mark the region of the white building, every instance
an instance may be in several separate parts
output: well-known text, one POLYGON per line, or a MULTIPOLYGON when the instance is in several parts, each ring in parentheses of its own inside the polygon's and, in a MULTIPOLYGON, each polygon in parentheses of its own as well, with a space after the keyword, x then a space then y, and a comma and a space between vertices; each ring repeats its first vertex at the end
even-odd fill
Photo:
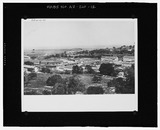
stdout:
POLYGON ((123 62, 129 62, 134 63, 135 59, 134 60, 134 56, 124 56, 123 58, 123 62))
POLYGON ((100 65, 95 65, 97 66, 92 66, 92 68, 95 72, 99 72, 100 65))
POLYGON ((64 70, 71 71, 72 71, 72 67, 74 66, 71 65, 67 65, 69 66, 64 66, 64 70))
POLYGON ((117 77, 122 78, 124 78, 124 72, 119 72, 117 76, 117 77))
POLYGON ((125 56, 124 55, 123 60, 122 66, 127 67, 131 67, 132 65, 132 63, 133 65, 135 61, 134 56, 125 56))
POLYGON ((57 70, 61 72, 64 72, 65 71, 63 66, 57 66, 56 69, 57 70))
POLYGON ((102 56, 101 59, 102 64, 103 63, 108 62, 118 62, 118 57, 116 56, 102 56))
POLYGON ((24 61, 31 60, 30 56, 28 56, 24 55, 24 61))
POLYGON ((39 68, 34 66, 26 65, 24 65, 24 72, 28 73, 33 72, 38 72, 39 70, 39 68))
POLYGON ((35 66, 36 65, 40 65, 40 61, 38 60, 33 60, 35 66))
POLYGON ((122 61, 115 61, 114 64, 118 65, 122 65, 122 61))

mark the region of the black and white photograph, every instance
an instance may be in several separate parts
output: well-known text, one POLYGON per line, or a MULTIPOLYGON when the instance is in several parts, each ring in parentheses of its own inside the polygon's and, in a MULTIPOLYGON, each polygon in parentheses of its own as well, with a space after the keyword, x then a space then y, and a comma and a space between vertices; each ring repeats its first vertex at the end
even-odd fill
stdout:
POLYGON ((126 95, 137 96, 137 86, 135 82, 135 62, 137 39, 137 19, 22 19, 22 39, 23 49, 22 57, 23 81, 22 88, 23 98, 30 96, 31 99, 34 96, 41 96, 45 98, 49 96, 53 99, 55 95, 63 96, 64 95, 72 95, 75 99, 77 95, 82 96, 87 95, 91 95, 95 97, 98 95, 102 96, 111 95, 126 95))
POLYGON ((51 126, 55 127, 58 126, 63 127, 68 126, 93 127, 157 127, 157 108, 158 104, 157 99, 157 42, 157 3, 141 3, 135 2, 107 3, 80 2, 66 3, 62 2, 44 3, 38 3, 3 3, 3 97, 3 112, 4 126, 43 126, 41 127, 51 126))
POLYGON ((24 95, 66 95, 70 94, 72 95, 83 94, 81 95, 90 94, 135 94, 135 53, 136 31, 136 19, 122 20, 114 19, 116 20, 94 19, 62 19, 28 19, 23 21, 23 40, 24 62, 23 66, 24 70, 24 95))

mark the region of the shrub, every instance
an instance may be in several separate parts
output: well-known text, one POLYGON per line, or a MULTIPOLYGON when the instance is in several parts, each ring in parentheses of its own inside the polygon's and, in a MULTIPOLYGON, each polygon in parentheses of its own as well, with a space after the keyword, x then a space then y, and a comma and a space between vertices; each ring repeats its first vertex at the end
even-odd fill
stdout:
POLYGON ((125 81, 123 78, 118 78, 114 79, 108 83, 108 86, 111 87, 115 87, 115 92, 118 93, 125 94, 134 93, 134 77, 127 76, 125 81))
POLYGON ((105 94, 115 94, 115 87, 108 87, 106 88, 105 89, 105 94))
POLYGON ((63 73, 67 74, 71 74, 72 73, 68 70, 64 70, 66 71, 63 73))
POLYGON ((33 60, 37 58, 37 56, 31 56, 31 60, 32 58, 33 60))
POLYGON ((33 73, 28 74, 28 80, 32 80, 36 78, 37 78, 37 73, 31 72, 33 73))
POLYGON ((50 77, 49 77, 46 82, 47 86, 53 86, 57 83, 59 83, 63 82, 63 80, 61 76, 59 75, 54 75, 50 77))
POLYGON ((76 65, 72 67, 72 74, 82 74, 83 72, 83 68, 78 66, 79 65, 76 65))
POLYGON ((86 65, 85 69, 86 68, 87 69, 87 73, 92 74, 96 73, 95 72, 90 65, 86 65))
POLYGON ((66 89, 65 88, 66 86, 64 84, 60 83, 56 83, 53 89, 52 90, 52 94, 66 94, 66 89))
POLYGON ((68 83, 67 88, 68 94, 74 94, 78 91, 82 92, 85 91, 85 85, 81 82, 80 81, 78 77, 73 76, 68 79, 68 83))
POLYGON ((24 95, 39 95, 36 90, 25 90, 24 93, 24 95))
POLYGON ((109 63, 105 63, 101 64, 101 65, 99 69, 100 73, 100 74, 112 76, 114 72, 114 69, 113 64, 109 63))
POLYGON ((100 86, 91 86, 87 88, 87 94, 104 94, 104 91, 102 87, 100 86))
POLYGON ((30 61, 27 61, 23 63, 26 65, 34 65, 34 63, 30 61))
POLYGON ((42 68, 41 72, 46 73, 51 73, 51 70, 48 68, 42 68))
POLYGON ((43 95, 51 95, 51 93, 52 95, 51 90, 44 89, 42 92, 43 95))
POLYGON ((95 75, 94 76, 92 79, 93 82, 95 83, 99 83, 101 80, 101 76, 95 75))

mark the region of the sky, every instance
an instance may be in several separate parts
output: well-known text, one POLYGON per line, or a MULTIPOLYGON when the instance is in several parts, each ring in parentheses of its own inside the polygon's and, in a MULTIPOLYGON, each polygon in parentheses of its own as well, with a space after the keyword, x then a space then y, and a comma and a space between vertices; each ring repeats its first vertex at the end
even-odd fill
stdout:
POLYGON ((137 30, 136 27, 137 23, 136 19, 29 19, 25 20, 22 20, 22 40, 23 48, 26 49, 60 49, 81 48, 102 48, 111 47, 115 46, 116 47, 124 45, 133 45, 136 41, 137 30))

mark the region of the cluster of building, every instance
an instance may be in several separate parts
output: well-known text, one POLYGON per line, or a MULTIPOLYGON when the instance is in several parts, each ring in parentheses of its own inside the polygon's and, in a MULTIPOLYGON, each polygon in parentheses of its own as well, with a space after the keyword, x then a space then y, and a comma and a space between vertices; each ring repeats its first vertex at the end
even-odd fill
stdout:
POLYGON ((41 69, 44 68, 48 68, 52 71, 58 72, 62 72, 69 71, 67 72, 72 73, 72 67, 76 65, 81 66, 83 69, 83 71, 87 71, 86 70, 85 66, 87 65, 91 65, 93 70, 97 71, 98 71, 98 70, 100 66, 100 61, 98 59, 88 58, 75 58, 77 59, 69 58, 58 58, 60 59, 56 58, 51 60, 52 59, 48 60, 33 60, 31 59, 27 56, 23 57, 25 58, 24 62, 29 61, 34 63, 34 65, 25 65, 24 63, 24 70, 26 73, 30 73, 31 71, 31 70, 35 72, 40 73, 41 69))
POLYGON ((86 65, 90 65, 95 72, 99 72, 99 68, 102 63, 112 63, 115 65, 115 69, 122 70, 119 74, 120 77, 123 77, 124 73, 123 73, 123 69, 127 67, 131 67, 132 64, 134 64, 134 56, 124 56, 121 58, 115 55, 109 55, 101 56, 101 59, 95 58, 54 58, 46 60, 36 60, 38 59, 33 60, 28 56, 25 55, 24 58, 24 62, 29 61, 33 62, 35 64, 31 65, 25 65, 24 63, 24 72, 29 73, 33 71, 37 73, 41 73, 42 68, 47 68, 51 70, 53 72, 65 72, 67 71, 70 75, 72 72, 72 67, 76 65, 80 66, 83 68, 83 72, 87 71, 86 69, 86 65))
POLYGON ((102 56, 101 59, 101 63, 112 63, 117 65, 121 65, 123 67, 131 67, 132 64, 134 64, 135 60, 134 56, 124 56, 120 58, 117 57, 119 56, 112 55, 108 55, 106 56, 102 56))

